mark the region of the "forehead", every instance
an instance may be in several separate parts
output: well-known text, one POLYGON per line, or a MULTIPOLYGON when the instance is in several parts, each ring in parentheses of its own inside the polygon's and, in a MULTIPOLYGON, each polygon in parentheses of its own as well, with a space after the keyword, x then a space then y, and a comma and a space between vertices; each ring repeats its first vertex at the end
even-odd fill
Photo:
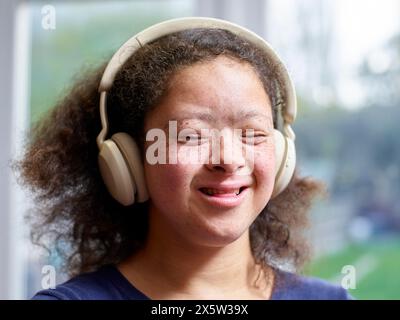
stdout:
POLYGON ((261 81, 252 66, 246 62, 241 62, 225 57, 219 57, 211 61, 203 62, 183 68, 174 74, 170 80, 166 94, 161 101, 159 106, 154 111, 164 118, 184 118, 189 119, 193 118, 209 122, 219 119, 224 119, 229 122, 254 118, 260 119, 264 118, 268 119, 272 119, 272 115, 270 101, 261 81))

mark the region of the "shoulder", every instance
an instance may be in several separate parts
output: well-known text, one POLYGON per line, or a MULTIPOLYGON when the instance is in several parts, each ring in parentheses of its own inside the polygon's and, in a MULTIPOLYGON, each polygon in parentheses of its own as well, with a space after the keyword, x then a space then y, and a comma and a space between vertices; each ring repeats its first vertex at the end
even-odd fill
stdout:
POLYGON ((114 266, 105 266, 96 271, 79 275, 57 286, 53 289, 48 289, 40 291, 33 296, 32 300, 112 300, 135 299, 141 299, 140 295, 136 292, 133 287, 130 287, 126 280, 122 279, 122 276, 114 266))
POLYGON ((318 278, 301 275, 284 271, 277 271, 275 290, 274 289, 273 299, 280 300, 349 300, 353 299, 349 293, 345 289, 340 286, 332 284, 325 280, 318 278))

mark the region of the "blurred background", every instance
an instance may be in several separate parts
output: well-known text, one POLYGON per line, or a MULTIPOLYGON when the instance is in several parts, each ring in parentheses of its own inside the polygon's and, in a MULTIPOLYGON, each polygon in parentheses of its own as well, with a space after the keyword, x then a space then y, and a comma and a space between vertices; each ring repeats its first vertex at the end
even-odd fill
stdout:
MULTIPOLYGON (((246 26, 267 39, 285 62, 293 78, 298 93, 299 113, 295 126, 299 165, 301 174, 314 176, 326 182, 330 196, 319 201, 311 213, 311 227, 308 234, 314 249, 314 259, 304 272, 341 285, 347 266, 352 266, 356 273, 356 287, 348 290, 356 299, 400 299, 400 143, 398 139, 400 133, 400 0, 218 0, 110 1, 41 1, 1 0, 0 5, 0 97, 0 148, 0 299, 26 299, 41 289, 42 269, 43 264, 58 265, 57 257, 43 255, 41 251, 30 245, 28 228, 23 219, 24 213, 33 204, 28 196, 19 188, 9 167, 10 159, 20 156, 24 135, 29 127, 62 96, 82 69, 107 61, 118 47, 135 33, 159 21, 180 16, 205 16, 226 19, 246 26)), ((56 282, 65 280, 61 275, 56 282)))

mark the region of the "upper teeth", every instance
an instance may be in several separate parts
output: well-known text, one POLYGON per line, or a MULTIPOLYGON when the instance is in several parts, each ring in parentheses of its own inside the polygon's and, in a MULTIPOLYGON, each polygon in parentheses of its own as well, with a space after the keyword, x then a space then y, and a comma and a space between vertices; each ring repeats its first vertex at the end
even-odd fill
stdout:
POLYGON ((240 190, 239 188, 235 189, 225 190, 221 190, 209 188, 203 188, 204 192, 209 195, 218 194, 228 194, 235 193, 237 196, 240 192, 240 190))

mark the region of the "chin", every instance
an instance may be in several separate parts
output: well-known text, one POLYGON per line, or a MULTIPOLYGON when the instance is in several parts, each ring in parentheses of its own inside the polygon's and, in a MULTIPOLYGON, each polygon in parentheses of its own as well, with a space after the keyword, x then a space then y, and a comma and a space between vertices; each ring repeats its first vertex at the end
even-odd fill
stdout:
POLYGON ((219 225, 215 226, 208 226, 206 230, 199 230, 201 234, 198 234, 200 242, 204 245, 212 247, 223 247, 229 245, 237 240, 246 233, 247 229, 243 229, 243 223, 242 225, 228 226, 223 226, 219 225))

